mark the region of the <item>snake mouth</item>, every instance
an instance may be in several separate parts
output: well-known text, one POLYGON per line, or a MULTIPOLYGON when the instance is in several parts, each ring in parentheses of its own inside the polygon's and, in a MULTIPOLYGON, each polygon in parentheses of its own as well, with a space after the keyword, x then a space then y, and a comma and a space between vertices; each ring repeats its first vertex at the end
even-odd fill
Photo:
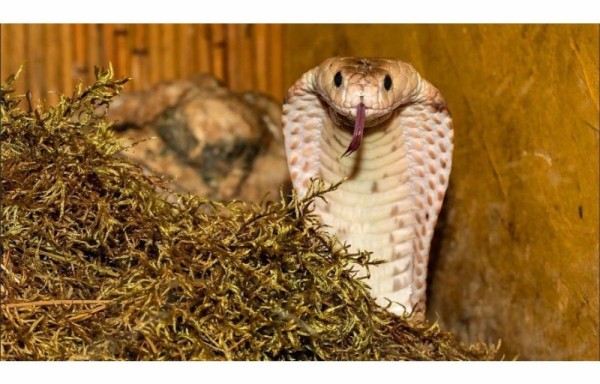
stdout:
POLYGON ((355 127, 358 116, 359 107, 364 109, 364 128, 368 128, 375 127, 388 120, 393 115, 394 108, 374 108, 366 106, 364 103, 361 103, 354 107, 342 107, 335 105, 328 108, 330 118, 338 125, 350 128, 355 127))
POLYGON ((329 106, 329 115, 333 122, 340 127, 353 127, 353 133, 351 141, 347 149, 341 157, 347 157, 359 149, 366 128, 375 127, 385 122, 393 115, 394 107, 375 108, 366 106, 362 101, 355 107, 351 107, 341 106, 325 98, 325 104, 329 106))
POLYGON ((364 132, 366 112, 366 107, 361 101, 356 108, 356 116, 353 133, 352 139, 347 149, 341 157, 345 157, 348 156, 357 150, 360 146, 364 132))

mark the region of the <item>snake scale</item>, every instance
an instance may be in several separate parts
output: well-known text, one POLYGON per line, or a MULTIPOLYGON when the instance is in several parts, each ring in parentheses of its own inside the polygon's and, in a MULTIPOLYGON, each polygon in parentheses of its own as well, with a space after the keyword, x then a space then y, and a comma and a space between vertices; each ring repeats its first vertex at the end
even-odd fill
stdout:
POLYGON ((348 178, 340 187, 326 196, 326 201, 315 201, 315 211, 329 230, 342 241, 351 245, 350 250, 372 250, 374 259, 382 259, 387 262, 371 267, 368 282, 375 301, 397 315, 412 314, 422 316, 425 310, 427 268, 431 240, 449 180, 453 148, 453 133, 451 117, 443 97, 435 87, 420 76, 412 65, 394 59, 345 57, 329 59, 307 72, 290 88, 283 105, 283 129, 288 166, 293 185, 299 196, 305 195, 311 179, 320 178, 329 184, 348 178))

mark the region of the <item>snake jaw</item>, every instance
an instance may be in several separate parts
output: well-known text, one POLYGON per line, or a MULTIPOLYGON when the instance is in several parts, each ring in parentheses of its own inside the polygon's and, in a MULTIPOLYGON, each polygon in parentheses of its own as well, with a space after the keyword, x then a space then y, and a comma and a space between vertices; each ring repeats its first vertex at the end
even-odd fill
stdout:
POLYGON ((365 123, 365 106, 361 101, 356 108, 356 117, 352 139, 347 149, 341 157, 345 157, 348 156, 357 150, 360 146, 362 139, 364 131, 365 123))

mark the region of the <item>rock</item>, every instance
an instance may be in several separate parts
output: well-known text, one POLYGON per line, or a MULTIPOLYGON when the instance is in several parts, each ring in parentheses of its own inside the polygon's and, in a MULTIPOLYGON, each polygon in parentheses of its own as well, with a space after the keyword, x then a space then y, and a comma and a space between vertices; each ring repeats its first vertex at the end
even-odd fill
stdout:
POLYGON ((109 117, 116 121, 115 128, 121 137, 133 142, 140 142, 131 149, 131 157, 146 169, 165 176, 172 181, 172 188, 179 192, 189 192, 219 201, 239 200, 258 201, 266 196, 271 200, 277 199, 282 184, 289 190, 289 180, 280 125, 282 107, 268 96, 256 92, 236 93, 230 91, 212 76, 202 74, 188 79, 161 83, 147 90, 122 94, 111 106, 109 117))

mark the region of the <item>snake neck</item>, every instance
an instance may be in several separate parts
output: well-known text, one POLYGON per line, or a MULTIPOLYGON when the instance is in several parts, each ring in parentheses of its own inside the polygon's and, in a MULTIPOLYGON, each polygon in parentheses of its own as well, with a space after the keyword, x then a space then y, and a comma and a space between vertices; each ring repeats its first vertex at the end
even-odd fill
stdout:
POLYGON ((397 314, 411 311, 421 298, 412 297, 418 287, 424 287, 425 270, 421 267, 417 269, 415 263, 416 255, 414 245, 417 235, 415 229, 417 209, 415 202, 415 188, 411 181, 411 162, 409 156, 410 148, 401 125, 400 112, 395 112, 387 121, 366 130, 360 149, 350 156, 340 159, 337 155, 343 152, 351 138, 351 132, 345 127, 337 126, 333 120, 325 118, 321 131, 318 175, 328 183, 334 183, 346 177, 346 182, 328 196, 326 201, 316 201, 316 209, 324 222, 331 226, 332 230, 341 241, 350 244, 350 251, 367 250, 373 252, 373 259, 387 261, 369 270, 371 293, 380 305, 387 306, 389 300, 396 302, 390 309, 397 314))

